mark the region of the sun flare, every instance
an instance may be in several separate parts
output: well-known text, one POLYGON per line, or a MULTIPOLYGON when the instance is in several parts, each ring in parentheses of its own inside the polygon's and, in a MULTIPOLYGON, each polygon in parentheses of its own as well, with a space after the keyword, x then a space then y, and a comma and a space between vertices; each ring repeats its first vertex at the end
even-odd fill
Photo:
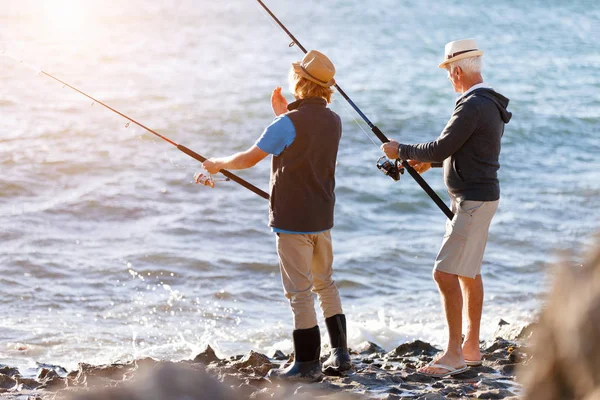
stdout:
POLYGON ((44 2, 44 8, 48 23, 50 27, 57 30, 71 33, 79 30, 84 26, 87 15, 87 11, 85 7, 85 2, 74 0, 51 0, 44 2))

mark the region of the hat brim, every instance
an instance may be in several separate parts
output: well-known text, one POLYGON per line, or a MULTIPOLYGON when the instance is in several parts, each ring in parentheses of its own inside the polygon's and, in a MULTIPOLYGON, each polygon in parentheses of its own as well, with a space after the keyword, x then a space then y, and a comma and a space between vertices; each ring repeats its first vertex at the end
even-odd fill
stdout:
POLYGON ((485 53, 484 52, 480 50, 478 50, 461 54, 460 54, 452 58, 445 60, 437 66, 441 68, 445 69, 448 64, 462 59, 473 57, 481 56, 485 53))
POLYGON ((302 67, 300 62, 291 63, 295 73, 304 78, 320 86, 325 87, 330 87, 334 85, 335 83, 335 79, 331 79, 327 82, 325 83, 314 78, 308 74, 306 72, 302 67))

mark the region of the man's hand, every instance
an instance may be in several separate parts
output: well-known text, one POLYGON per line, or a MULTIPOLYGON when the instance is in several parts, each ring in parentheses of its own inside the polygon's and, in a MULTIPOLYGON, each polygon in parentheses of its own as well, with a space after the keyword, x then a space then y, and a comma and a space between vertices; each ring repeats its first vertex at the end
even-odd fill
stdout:
POLYGON ((271 97, 271 103, 273 111, 277 117, 278 116, 287 112, 287 107, 288 103, 284 96, 281 93, 281 87, 276 87, 273 91, 271 97))
MULTIPOLYGON (((210 174, 215 174, 219 172, 222 168, 222 162, 217 158, 213 158, 206 160, 202 165, 203 168, 210 174)), ((196 173, 195 178, 197 174, 196 173)))
POLYGON ((381 146, 381 150, 385 153, 386 157, 392 160, 396 160, 399 156, 398 152, 399 148, 399 144, 396 140, 392 140, 389 142, 385 143, 381 146))
POLYGON ((431 163, 421 162, 414 160, 408 160, 408 163, 420 174, 424 173, 425 172, 431 168, 431 163))

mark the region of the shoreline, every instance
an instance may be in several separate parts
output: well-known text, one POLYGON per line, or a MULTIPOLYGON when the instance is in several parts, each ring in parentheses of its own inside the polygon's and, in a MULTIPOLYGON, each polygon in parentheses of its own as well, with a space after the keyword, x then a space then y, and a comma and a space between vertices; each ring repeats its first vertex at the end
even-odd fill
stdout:
MULTIPOLYGON (((517 366, 531 359, 528 343, 532 333, 531 325, 513 325, 501 320, 492 339, 482 345, 483 364, 449 378, 438 379, 418 374, 416 370, 430 361, 441 349, 419 340, 402 344, 387 352, 375 343, 365 341, 351 351, 354 370, 348 373, 330 373, 316 383, 283 383, 266 379, 266 375, 269 370, 286 364, 291 357, 278 350, 272 351, 267 355, 252 350, 246 354, 220 359, 209 345, 192 360, 169 362, 146 358, 124 363, 116 363, 96 366, 80 363, 77 370, 68 371, 60 366, 41 364, 36 379, 22 377, 16 368, 0 365, 0 397, 10 399, 46 400, 51 399, 138 399, 131 394, 153 387, 152 393, 164 393, 155 399, 168 399, 170 394, 185 392, 189 399, 215 398, 232 399, 285 399, 289 398, 356 399, 384 399, 389 400, 405 398, 436 400, 456 398, 516 399, 521 389, 516 377, 517 366), (204 382, 204 385, 189 385, 190 382, 204 382), (211 397, 207 397, 207 391, 215 390, 211 397), (162 386, 154 388, 160 382, 162 386)), ((324 349, 321 360, 326 359, 328 351, 324 349)))

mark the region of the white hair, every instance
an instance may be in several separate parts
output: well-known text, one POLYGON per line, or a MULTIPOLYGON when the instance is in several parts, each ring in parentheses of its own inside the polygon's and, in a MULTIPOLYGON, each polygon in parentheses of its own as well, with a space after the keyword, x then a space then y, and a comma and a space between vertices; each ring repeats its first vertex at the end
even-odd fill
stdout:
POLYGON ((465 74, 469 75, 473 73, 481 73, 482 65, 482 60, 481 56, 471 57, 452 62, 448 64, 447 69, 451 74, 455 67, 460 67, 465 74))

